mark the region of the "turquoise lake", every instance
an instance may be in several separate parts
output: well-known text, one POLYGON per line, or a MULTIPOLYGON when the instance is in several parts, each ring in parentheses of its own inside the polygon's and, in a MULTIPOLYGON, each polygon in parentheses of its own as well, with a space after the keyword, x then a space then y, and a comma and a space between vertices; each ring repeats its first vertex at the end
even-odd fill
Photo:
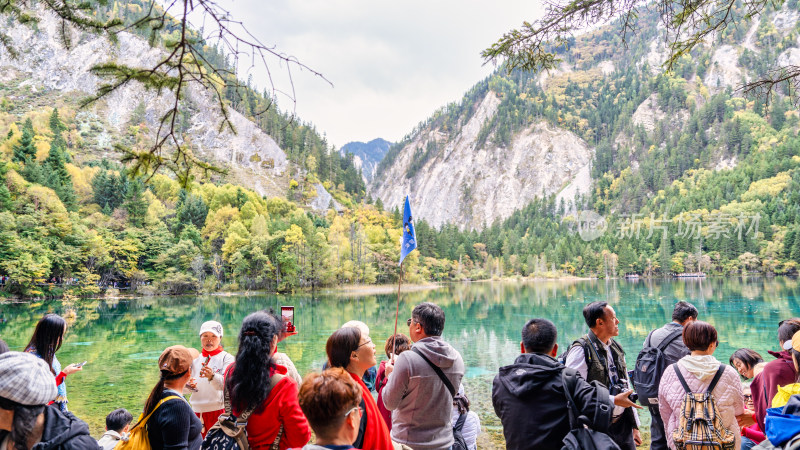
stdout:
MULTIPOLYGON (((519 352, 520 328, 531 317, 545 317, 557 324, 561 349, 587 331, 580 311, 585 304, 599 299, 610 302, 621 321, 619 341, 626 351, 631 366, 648 332, 668 322, 675 302, 682 299, 694 303, 700 311, 700 319, 712 323, 718 330, 721 345, 714 356, 726 363, 731 353, 739 347, 753 348, 768 359, 767 350, 777 350, 777 325, 780 320, 800 315, 800 286, 796 278, 713 279, 700 280, 624 280, 487 282, 443 285, 439 288, 401 294, 399 331, 408 334, 405 322, 415 304, 428 300, 442 306, 447 316, 444 337, 462 353, 467 367, 465 388, 486 429, 497 437, 499 421, 493 413, 490 396, 492 378, 500 366, 511 364, 519 352)), ((244 295, 177 297, 149 297, 120 300, 77 300, 73 306, 54 301, 20 304, 0 304, 0 335, 14 351, 23 349, 40 317, 48 311, 63 314, 69 309, 72 323, 58 357, 63 364, 88 360, 85 370, 68 378, 69 409, 90 423, 93 433, 101 432, 107 412, 122 406, 137 415, 157 378, 156 360, 164 348, 176 344, 199 348, 198 329, 205 320, 219 320, 225 328, 224 347, 235 354, 238 329, 243 317, 256 310, 293 304, 299 333, 279 344, 279 350, 289 355, 301 373, 320 369, 325 359, 324 346, 329 335, 345 321, 356 319, 368 324, 382 360, 384 343, 394 327, 396 293, 373 295, 328 292, 317 295, 244 295)))

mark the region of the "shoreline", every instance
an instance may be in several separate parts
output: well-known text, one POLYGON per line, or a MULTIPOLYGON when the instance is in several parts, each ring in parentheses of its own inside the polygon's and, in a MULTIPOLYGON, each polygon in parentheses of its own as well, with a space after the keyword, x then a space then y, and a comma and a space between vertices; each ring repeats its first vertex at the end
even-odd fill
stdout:
MULTIPOLYGON (((395 293, 398 291, 398 286, 393 284, 367 285, 369 284, 356 284, 354 285, 344 285, 337 287, 326 288, 319 291, 321 294, 362 296, 369 295, 381 295, 395 293)), ((403 284, 400 289, 400 293, 416 292, 443 288, 444 283, 427 283, 425 284, 403 284)))
MULTIPOLYGON (((240 290, 232 291, 198 292, 185 294, 148 293, 123 294, 119 291, 113 292, 109 290, 109 295, 94 295, 83 297, 74 296, 74 300, 88 299, 111 300, 125 300, 134 298, 153 297, 208 296, 218 296, 222 297, 233 296, 268 295, 312 295, 316 293, 328 295, 350 295, 354 296, 381 295, 396 293, 398 289, 397 284, 348 284, 321 288, 315 291, 310 288, 302 288, 293 293, 283 293, 264 290, 244 291, 240 290)), ((602 278, 593 276, 571 276, 573 275, 523 277, 519 276, 509 277, 498 277, 483 279, 452 280, 435 282, 402 284, 401 293, 417 292, 438 289, 450 284, 487 283, 517 283, 560 282, 605 281, 614 280, 630 282, 657 280, 690 281, 700 281, 715 278, 737 279, 768 278, 786 277, 796 279, 794 275, 769 276, 753 274, 743 275, 737 274, 732 276, 718 275, 713 275, 701 278, 685 277, 641 277, 635 278, 615 277, 602 278)), ((0 304, 29 303, 41 301, 66 300, 60 296, 28 297, 8 297, 0 296, 0 304)))

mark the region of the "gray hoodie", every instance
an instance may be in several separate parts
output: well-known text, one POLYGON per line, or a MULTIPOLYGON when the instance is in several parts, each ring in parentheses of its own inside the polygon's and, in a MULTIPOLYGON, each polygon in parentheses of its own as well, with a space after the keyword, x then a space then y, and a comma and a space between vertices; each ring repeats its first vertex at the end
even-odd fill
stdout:
MULTIPOLYGON (((381 394, 385 407, 392 411, 392 424, 391 437, 396 442, 407 445, 417 450, 427 450, 448 449, 453 443, 451 416, 452 412, 452 398, 446 387, 435 372, 421 356, 412 351, 405 351, 397 357, 394 368, 381 394)), ((459 386, 465 372, 465 368, 461 355, 440 336, 423 338, 412 345, 441 369, 454 386, 459 386)))

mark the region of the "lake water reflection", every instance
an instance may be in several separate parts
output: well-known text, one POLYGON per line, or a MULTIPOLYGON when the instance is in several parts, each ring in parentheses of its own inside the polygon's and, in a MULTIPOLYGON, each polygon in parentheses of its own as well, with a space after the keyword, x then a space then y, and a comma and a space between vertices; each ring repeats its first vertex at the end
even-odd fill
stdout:
MULTIPOLYGON (((445 337, 462 353, 467 366, 466 390, 486 426, 496 432, 498 423, 490 404, 491 381, 499 366, 511 363, 519 352, 520 328, 531 317, 547 317, 557 324, 561 349, 587 330, 580 311, 585 303, 603 299, 613 305, 621 322, 619 340, 626 350, 631 365, 649 331, 668 322, 676 300, 692 301, 699 309, 701 319, 711 322, 719 331, 720 345, 715 356, 725 363, 734 349, 749 346, 763 355, 777 347, 776 328, 779 320, 800 315, 800 288, 796 279, 779 278, 771 279, 719 279, 672 281, 553 281, 453 284, 434 290, 404 293, 401 301, 399 331, 406 333, 405 321, 414 305, 427 300, 441 305, 446 313, 445 337)), ((234 354, 239 324, 248 313, 259 309, 293 305, 299 334, 280 344, 280 349, 290 356, 301 373, 320 368, 325 360, 324 347, 328 336, 345 321, 355 319, 368 323, 381 360, 384 340, 391 334, 394 324, 396 294, 356 296, 332 293, 314 296, 239 295, 167 298, 151 297, 121 301, 85 300, 75 304, 76 318, 58 355, 63 365, 89 360, 83 372, 68 378, 70 409, 89 422, 94 433, 102 430, 105 413, 122 406, 137 414, 157 378, 156 361, 162 349, 175 343, 199 348, 198 330, 203 320, 219 320, 225 326, 224 347, 234 354)), ((46 312, 64 313, 65 307, 59 302, 0 305, 0 335, 14 351, 23 349, 38 319, 46 312)))

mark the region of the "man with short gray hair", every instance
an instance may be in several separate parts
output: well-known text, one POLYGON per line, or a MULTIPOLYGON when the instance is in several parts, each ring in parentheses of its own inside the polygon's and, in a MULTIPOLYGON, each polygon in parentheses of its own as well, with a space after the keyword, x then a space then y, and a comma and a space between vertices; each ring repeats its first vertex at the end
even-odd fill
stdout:
POLYGON ((416 306, 407 322, 410 338, 414 343, 411 350, 399 354, 394 363, 386 363, 387 383, 382 392, 382 397, 385 407, 392 412, 392 440, 418 450, 438 450, 449 449, 454 443, 451 418, 453 398, 465 372, 465 368, 461 354, 441 338, 445 322, 445 312, 436 304, 425 302, 416 306))

